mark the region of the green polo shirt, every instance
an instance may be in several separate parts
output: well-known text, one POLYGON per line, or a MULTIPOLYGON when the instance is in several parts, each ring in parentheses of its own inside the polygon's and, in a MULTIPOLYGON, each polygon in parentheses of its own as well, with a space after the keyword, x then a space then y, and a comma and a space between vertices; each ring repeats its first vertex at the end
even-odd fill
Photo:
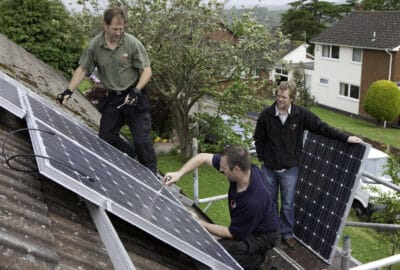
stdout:
POLYGON ((87 48, 83 52, 79 62, 80 65, 89 72, 93 72, 97 66, 99 78, 105 87, 110 90, 114 90, 118 91, 125 90, 130 86, 137 81, 140 75, 140 70, 151 65, 147 52, 141 42, 132 35, 125 33, 124 34, 119 45, 113 50, 109 48, 105 40, 104 33, 101 33, 93 38, 90 42, 87 48))

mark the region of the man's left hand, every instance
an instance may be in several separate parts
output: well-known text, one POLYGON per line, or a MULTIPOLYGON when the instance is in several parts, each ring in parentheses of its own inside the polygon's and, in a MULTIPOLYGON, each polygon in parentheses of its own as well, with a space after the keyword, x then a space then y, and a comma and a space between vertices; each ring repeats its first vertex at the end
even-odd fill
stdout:
POLYGON ((136 88, 132 88, 129 92, 127 96, 126 95, 125 103, 132 106, 136 105, 141 95, 142 94, 140 90, 136 88))

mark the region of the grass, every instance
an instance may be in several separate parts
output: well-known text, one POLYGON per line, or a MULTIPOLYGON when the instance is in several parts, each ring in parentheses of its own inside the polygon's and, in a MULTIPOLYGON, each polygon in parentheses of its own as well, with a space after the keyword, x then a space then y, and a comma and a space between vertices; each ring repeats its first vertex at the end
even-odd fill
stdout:
POLYGON ((363 138, 367 138, 381 143, 383 144, 392 146, 400 150, 400 129, 388 128, 379 127, 375 124, 361 119, 353 118, 340 114, 318 107, 312 107, 311 110, 313 112, 317 115, 324 121, 328 123, 332 126, 363 138))

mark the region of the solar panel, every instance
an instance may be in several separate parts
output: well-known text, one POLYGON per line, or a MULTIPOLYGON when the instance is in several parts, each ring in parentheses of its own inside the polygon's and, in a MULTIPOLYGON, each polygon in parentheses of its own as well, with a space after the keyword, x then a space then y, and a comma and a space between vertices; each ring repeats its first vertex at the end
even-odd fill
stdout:
POLYGON ((0 106, 7 110, 15 115, 20 118, 23 118, 26 112, 21 100, 20 96, 20 92, 15 84, 13 84, 11 79, 6 75, 4 73, 0 72, 0 106))
POLYGON ((326 262, 330 264, 334 256, 339 237, 342 231, 352 203, 361 174, 361 165, 369 150, 369 145, 365 144, 350 144, 330 139, 317 135, 308 132, 305 138, 295 197, 295 225, 294 232, 297 239, 326 262))
POLYGON ((28 128, 32 129, 30 133, 35 154, 42 156, 37 159, 39 170, 44 175, 88 200, 149 233, 212 268, 217 269, 241 269, 241 267, 201 225, 194 221, 191 215, 167 188, 162 188, 160 180, 156 177, 145 167, 104 142, 93 131, 81 124, 72 120, 68 116, 47 104, 39 98, 28 94, 26 98, 28 128))

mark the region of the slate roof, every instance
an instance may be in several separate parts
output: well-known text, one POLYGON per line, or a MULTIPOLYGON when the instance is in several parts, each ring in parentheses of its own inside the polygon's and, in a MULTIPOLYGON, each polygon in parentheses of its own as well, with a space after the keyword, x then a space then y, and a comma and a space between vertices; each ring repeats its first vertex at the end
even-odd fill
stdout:
POLYGON ((400 46, 400 11, 357 11, 345 17, 335 25, 320 34, 311 41, 313 43, 317 43, 347 46, 383 50, 387 48, 392 49, 400 46))

